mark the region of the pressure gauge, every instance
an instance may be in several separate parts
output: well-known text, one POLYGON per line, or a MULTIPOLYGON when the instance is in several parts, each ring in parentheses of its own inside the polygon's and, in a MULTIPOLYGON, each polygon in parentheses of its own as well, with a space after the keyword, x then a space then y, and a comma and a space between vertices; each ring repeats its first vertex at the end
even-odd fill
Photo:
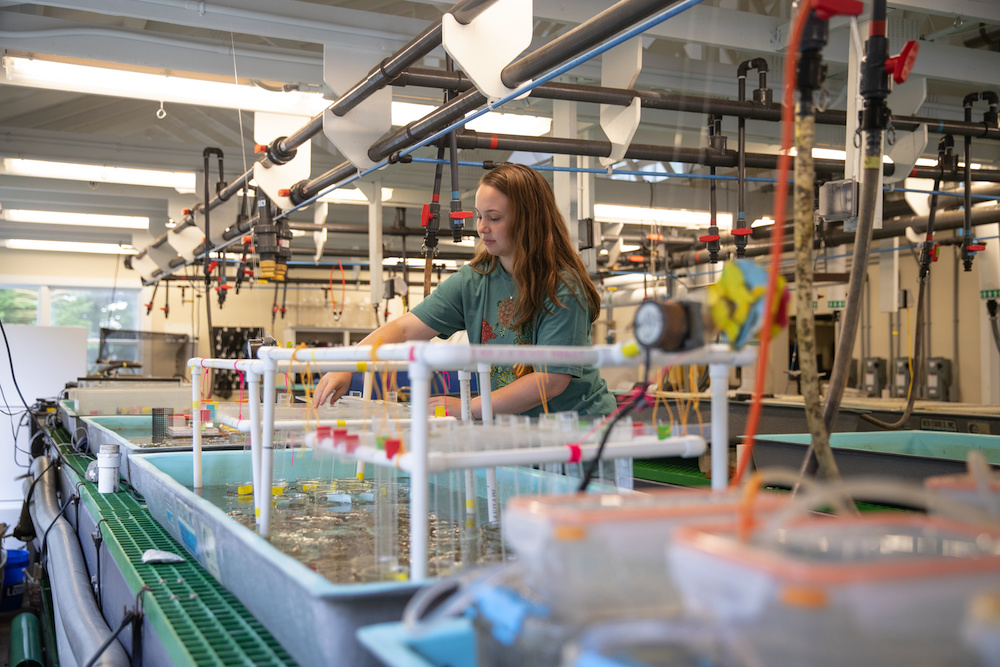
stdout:
MULTIPOLYGON (((692 319, 689 315, 689 306, 681 302, 648 300, 640 305, 635 314, 633 325, 636 339, 641 346, 648 349, 653 348, 669 351, 674 351, 689 347, 691 340, 702 336, 694 336, 691 327, 692 319)), ((691 304, 699 308, 701 304, 691 304)))

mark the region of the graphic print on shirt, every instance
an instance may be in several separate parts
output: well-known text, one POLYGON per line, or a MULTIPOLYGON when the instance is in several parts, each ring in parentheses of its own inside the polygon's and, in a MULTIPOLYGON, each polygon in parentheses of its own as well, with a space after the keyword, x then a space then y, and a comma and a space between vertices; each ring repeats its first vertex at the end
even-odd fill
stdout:
MULTIPOLYGON (((530 322, 526 323, 516 330, 512 327, 514 311, 514 300, 510 298, 503 298, 496 303, 497 323, 492 327, 484 317, 482 324, 481 344, 485 344, 489 341, 500 339, 497 343, 524 345, 532 345, 532 327, 530 322), (504 340, 512 334, 514 340, 504 340)), ((491 383, 495 389, 508 385, 516 379, 530 372, 530 367, 521 367, 519 372, 513 368, 491 366, 491 383)))

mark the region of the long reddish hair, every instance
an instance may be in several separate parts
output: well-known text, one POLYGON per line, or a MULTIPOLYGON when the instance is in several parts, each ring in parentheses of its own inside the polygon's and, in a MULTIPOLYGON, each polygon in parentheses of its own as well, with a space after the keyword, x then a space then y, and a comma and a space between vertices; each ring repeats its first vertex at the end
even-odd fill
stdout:
MULTIPOLYGON (((545 297, 558 307, 565 307, 557 297, 558 282, 564 282, 579 300, 581 293, 586 296, 591 322, 595 321, 600 314, 600 298, 587 273, 585 266, 572 245, 564 220, 557 207, 553 190, 546 180, 535 170, 521 164, 505 163, 485 173, 480 180, 480 185, 490 185, 508 198, 509 235, 513 246, 512 273, 517 289, 517 295, 514 306, 514 329, 534 320, 535 316, 543 310, 545 297)), ((473 269, 482 274, 487 274, 497 269, 500 260, 480 245, 471 262, 473 269)))

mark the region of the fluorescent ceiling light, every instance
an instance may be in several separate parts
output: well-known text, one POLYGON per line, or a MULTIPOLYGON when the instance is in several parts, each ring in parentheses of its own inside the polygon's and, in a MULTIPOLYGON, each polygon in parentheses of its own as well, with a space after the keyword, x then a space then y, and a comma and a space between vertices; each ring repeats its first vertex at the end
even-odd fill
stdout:
POLYGON ((8 56, 4 56, 2 60, 6 75, 6 83, 25 86, 90 94, 101 94, 160 102, 168 102, 298 115, 315 116, 330 104, 319 93, 289 92, 272 92, 259 87, 172 76, 8 56))
POLYGON ((7 221, 14 222, 64 225, 145 230, 150 226, 148 217, 93 214, 19 209, 4 210, 2 214, 7 221))
MULTIPOLYGON (((7 78, 0 77, 0 83, 89 94, 102 94, 134 99, 289 114, 313 117, 329 106, 331 101, 323 98, 321 94, 296 91, 272 92, 259 87, 150 73, 7 56, 1 59, 7 78)), ((467 124, 474 131, 538 136, 548 133, 551 127, 552 119, 526 114, 490 112, 467 124)), ((436 107, 430 105, 392 102, 392 124, 400 127, 426 115, 436 107)))
POLYGON ((774 225, 775 221, 768 216, 763 217, 753 221, 750 228, 754 228, 774 225))
POLYGON ((631 252, 636 251, 641 249, 641 245, 627 244, 622 244, 620 248, 620 252, 631 252))
MULTIPOLYGON (((818 148, 814 147, 811 152, 813 158, 816 159, 846 160, 846 150, 818 148)), ((893 163, 892 159, 887 155, 883 153, 883 163, 893 163)), ((797 156, 797 150, 794 146, 789 150, 789 155, 793 156, 797 156)))
MULTIPOLYGON (((710 220, 710 212, 676 209, 668 209, 602 204, 594 204, 594 217, 603 222, 644 223, 695 229, 708 228, 710 220)), ((720 229, 730 229, 732 225, 732 214, 720 212, 717 216, 717 224, 720 229)))
MULTIPOLYGON (((362 191, 356 188, 340 188, 320 197, 317 201, 322 202, 340 204, 367 204, 368 201, 362 191)), ((393 192, 393 188, 381 188, 381 201, 386 201, 392 198, 393 192)))
MULTIPOLYGON (((915 163, 916 166, 932 167, 936 167, 938 163, 937 159, 929 158, 919 158, 915 163)), ((983 168, 980 163, 970 163, 970 168, 974 170, 983 168)), ((964 162, 959 162, 958 166, 964 169, 964 162)))
POLYGON ((18 176, 39 177, 100 183, 110 183, 174 188, 182 194, 194 193, 196 185, 196 174, 192 172, 175 172, 147 169, 129 168, 12 158, 3 158, 3 165, 5 173, 18 176))
POLYGON ((107 243, 89 243, 20 239, 9 239, 2 242, 7 249, 89 253, 100 254, 114 254, 118 255, 125 254, 133 255, 137 252, 133 247, 107 243))
MULTIPOLYGON (((477 132, 487 133, 508 134, 527 136, 539 136, 547 134, 551 130, 552 120, 548 118, 527 114, 489 112, 468 123, 466 127, 477 132)), ((425 116, 436 108, 430 105, 400 102, 392 102, 392 125, 397 126, 404 126, 425 116)))

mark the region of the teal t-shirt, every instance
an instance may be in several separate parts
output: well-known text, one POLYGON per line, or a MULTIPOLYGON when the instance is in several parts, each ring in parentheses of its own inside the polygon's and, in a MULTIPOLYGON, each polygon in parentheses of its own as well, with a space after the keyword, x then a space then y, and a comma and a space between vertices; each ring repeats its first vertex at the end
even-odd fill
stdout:
MULTIPOLYGON (((411 311, 425 324, 446 337, 464 328, 473 344, 591 345, 591 322, 583 289, 572 290, 561 281, 556 294, 563 307, 556 306, 546 299, 544 308, 533 321, 516 330, 510 328, 516 289, 513 278, 498 263, 494 271, 481 275, 468 264, 446 279, 426 298, 411 311)), ((571 379, 566 389, 559 395, 548 399, 549 412, 576 410, 582 415, 607 415, 615 409, 616 402, 596 368, 583 366, 550 366, 536 370, 569 375, 571 379)), ((491 370, 491 389, 497 389, 515 381, 514 368, 493 366, 491 370)), ((544 409, 540 406, 524 413, 536 417, 544 409)))

